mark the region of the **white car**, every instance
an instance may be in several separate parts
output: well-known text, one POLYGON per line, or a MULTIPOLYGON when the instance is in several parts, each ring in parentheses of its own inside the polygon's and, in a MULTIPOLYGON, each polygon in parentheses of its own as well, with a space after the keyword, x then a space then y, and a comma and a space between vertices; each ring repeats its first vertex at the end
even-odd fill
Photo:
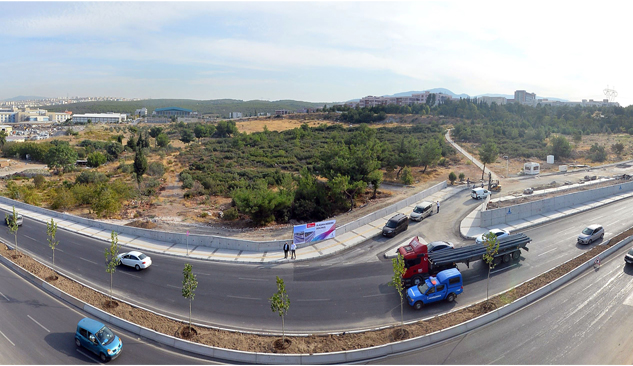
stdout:
POLYGON ((506 230, 500 229, 491 229, 491 230, 483 234, 479 235, 476 239, 476 243, 478 244, 482 244, 484 240, 483 236, 489 233, 493 233, 498 237, 496 238, 500 239, 509 235, 511 234, 506 230))
POLYGON ((118 257, 122 264, 128 266, 133 267, 137 270, 144 269, 148 268, 152 263, 151 258, 140 252, 136 251, 131 251, 131 252, 119 254, 118 257))

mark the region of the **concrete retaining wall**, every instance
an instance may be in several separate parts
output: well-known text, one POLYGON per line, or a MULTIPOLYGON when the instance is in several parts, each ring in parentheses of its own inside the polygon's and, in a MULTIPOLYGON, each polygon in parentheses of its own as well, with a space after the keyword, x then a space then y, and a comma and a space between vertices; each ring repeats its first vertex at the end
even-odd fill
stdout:
POLYGON ((481 212, 481 227, 487 227, 499 224, 507 224, 514 221, 570 207, 576 205, 603 198, 633 191, 633 182, 627 182, 607 187, 603 187, 585 191, 577 192, 531 202, 495 209, 487 210, 481 212))
MULTIPOLYGON (((190 234, 187 239, 186 233, 178 233, 152 230, 127 226, 112 224, 46 209, 10 199, 6 197, 0 197, 0 203, 16 207, 16 210, 26 209, 34 212, 52 217, 58 220, 65 220, 108 231, 114 231, 118 233, 172 243, 183 244, 187 243, 192 246, 206 246, 215 248, 261 252, 273 250, 279 250, 287 239, 268 241, 255 241, 211 235, 190 234)), ((446 187, 447 183, 444 181, 432 187, 394 204, 349 223, 336 228, 337 236, 344 234, 417 202, 437 192, 446 187)), ((293 228, 288 228, 290 235, 293 228)))

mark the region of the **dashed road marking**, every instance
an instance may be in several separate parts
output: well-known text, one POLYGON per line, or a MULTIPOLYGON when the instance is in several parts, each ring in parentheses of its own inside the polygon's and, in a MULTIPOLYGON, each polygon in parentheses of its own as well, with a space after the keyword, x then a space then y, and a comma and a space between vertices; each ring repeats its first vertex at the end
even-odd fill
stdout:
POLYGON ((0 292, 0 295, 5 298, 9 303, 10 301, 10 299, 6 297, 3 293, 0 292))
POLYGON ((78 258, 93 264, 97 265, 99 264, 95 262, 81 257, 78 258))
POLYGON ((239 296, 227 295, 227 297, 232 298, 242 299, 247 300, 261 300, 260 298, 256 298, 246 297, 239 296))
POLYGON ((0 334, 10 342, 8 343, 11 343, 14 347, 15 345, 5 334, 0 331, 0 334))
POLYGON ((34 319, 29 315, 26 316, 31 319, 34 322, 45 330, 49 333, 50 333, 50 330, 49 330, 37 321, 34 319))
POLYGON ((558 249, 556 248, 549 250, 538 255, 539 256, 541 256, 556 250, 558 249))

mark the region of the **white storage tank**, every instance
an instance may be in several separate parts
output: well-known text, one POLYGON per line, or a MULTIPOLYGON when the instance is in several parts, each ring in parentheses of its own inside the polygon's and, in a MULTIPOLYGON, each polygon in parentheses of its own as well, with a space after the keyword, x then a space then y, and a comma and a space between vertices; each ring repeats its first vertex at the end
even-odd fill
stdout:
POLYGON ((529 175, 536 175, 540 173, 540 164, 535 162, 524 163, 524 174, 529 175))
POLYGON ((554 155, 547 155, 547 163, 549 164, 553 164, 554 162, 554 155))
POLYGON ((566 165, 559 165, 559 172, 567 172, 568 168, 568 166, 566 165))

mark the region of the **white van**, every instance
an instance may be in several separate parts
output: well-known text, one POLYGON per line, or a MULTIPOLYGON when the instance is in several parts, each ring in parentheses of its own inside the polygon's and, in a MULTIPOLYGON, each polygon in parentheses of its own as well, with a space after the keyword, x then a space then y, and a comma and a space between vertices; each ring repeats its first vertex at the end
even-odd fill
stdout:
POLYGON ((471 197, 474 199, 484 199, 489 196, 491 192, 485 189, 481 188, 476 188, 471 191, 471 197))

